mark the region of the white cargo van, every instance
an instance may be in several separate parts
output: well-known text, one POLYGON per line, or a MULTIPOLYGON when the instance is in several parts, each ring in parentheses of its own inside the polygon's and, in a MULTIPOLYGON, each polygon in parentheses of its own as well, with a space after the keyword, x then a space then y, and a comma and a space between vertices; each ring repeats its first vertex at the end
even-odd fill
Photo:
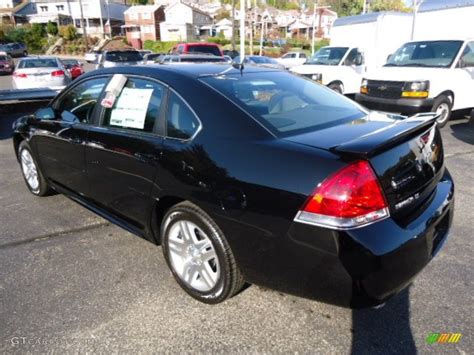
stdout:
POLYGON ((397 48, 410 39, 412 23, 412 14, 389 12, 380 12, 340 18, 335 21, 331 30, 331 45, 320 49, 306 64, 291 68, 293 72, 306 76, 323 84, 343 94, 352 95, 359 92, 360 84, 365 72, 381 67, 386 61, 388 56, 394 52, 397 48))
POLYGON ((474 106, 474 40, 452 39, 450 40, 430 40, 409 42, 400 47, 390 58, 384 67, 366 74, 361 84, 360 93, 356 95, 356 101, 370 109, 396 113, 409 114, 431 111, 439 114, 438 122, 439 126, 444 126, 448 121, 453 110, 471 110, 474 106))

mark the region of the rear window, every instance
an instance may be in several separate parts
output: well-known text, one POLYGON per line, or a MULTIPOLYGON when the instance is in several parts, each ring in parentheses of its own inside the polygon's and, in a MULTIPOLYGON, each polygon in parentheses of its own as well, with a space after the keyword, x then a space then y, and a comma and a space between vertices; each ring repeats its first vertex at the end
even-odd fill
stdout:
POLYGON ((0 61, 7 61, 8 59, 6 56, 2 55, 0 55, 0 61))
POLYGON ((106 61, 117 62, 133 62, 140 61, 143 59, 140 53, 136 51, 122 51, 120 52, 109 52, 105 54, 105 59, 106 61))
POLYGON ((183 62, 223 62, 226 60, 222 57, 210 56, 208 57, 204 56, 202 57, 181 57, 180 61, 183 62))
POLYGON ((219 48, 217 46, 207 45, 189 45, 187 48, 187 52, 190 53, 197 53, 212 54, 217 56, 221 56, 222 55, 219 48))
POLYGON ((364 117, 367 113, 355 103, 325 87, 317 84, 310 80, 284 72, 274 72, 246 73, 242 75, 226 75, 207 77, 200 79, 214 88, 249 113, 277 136, 281 137, 305 133, 343 124, 364 117))
POLYGON ((26 60, 21 60, 18 64, 18 68, 22 69, 37 68, 57 68, 58 64, 56 60, 54 59, 30 59, 26 60))

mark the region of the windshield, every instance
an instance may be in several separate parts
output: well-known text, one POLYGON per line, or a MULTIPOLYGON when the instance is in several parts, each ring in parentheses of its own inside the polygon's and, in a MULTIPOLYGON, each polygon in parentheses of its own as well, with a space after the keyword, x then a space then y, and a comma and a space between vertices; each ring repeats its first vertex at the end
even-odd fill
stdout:
POLYGON ((349 48, 347 47, 323 47, 312 56, 307 62, 307 64, 328 65, 337 65, 339 64, 349 48))
POLYGON ((197 53, 212 54, 216 56, 220 56, 222 55, 219 48, 217 46, 205 45, 188 45, 187 50, 188 53, 197 53))
POLYGON ((57 68, 58 64, 56 60, 54 59, 30 59, 26 60, 21 60, 18 64, 18 68, 22 69, 35 68, 57 68))
POLYGON ((348 99, 335 93, 331 90, 317 84, 310 80, 284 72, 271 72, 249 73, 243 72, 243 76, 235 74, 205 77, 201 80, 217 90, 237 105, 245 110, 277 136, 282 137, 319 130, 346 123, 366 116, 366 112, 357 105, 348 99))
POLYGON ((390 57, 385 66, 418 67, 449 67, 453 62, 462 45, 463 41, 423 41, 421 42, 413 42, 405 44, 400 48, 390 57))
POLYGON ((105 60, 107 61, 116 62, 135 62, 140 61, 143 59, 142 57, 138 51, 118 51, 116 52, 107 52, 105 56, 105 60))

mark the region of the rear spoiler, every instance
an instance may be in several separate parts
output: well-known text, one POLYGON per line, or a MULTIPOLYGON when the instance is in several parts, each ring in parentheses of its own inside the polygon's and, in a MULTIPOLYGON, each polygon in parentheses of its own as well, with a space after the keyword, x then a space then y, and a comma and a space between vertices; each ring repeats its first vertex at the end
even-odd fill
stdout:
POLYGON ((348 154, 367 159, 398 144, 402 141, 405 141, 421 133, 434 125, 439 115, 435 113, 422 113, 400 120, 393 124, 353 140, 334 147, 330 148, 332 152, 348 154))

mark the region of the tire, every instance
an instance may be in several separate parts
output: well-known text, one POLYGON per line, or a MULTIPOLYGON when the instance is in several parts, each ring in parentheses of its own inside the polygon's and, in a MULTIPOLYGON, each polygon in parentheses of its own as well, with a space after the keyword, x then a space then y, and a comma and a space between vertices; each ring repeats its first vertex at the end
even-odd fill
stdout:
POLYGON ((18 151, 18 157, 19 157, 22 174, 26 184, 31 193, 37 196, 45 196, 49 194, 51 190, 39 168, 27 143, 23 141, 19 146, 18 151))
POLYGON ((452 101, 449 96, 443 95, 441 95, 435 99, 433 106, 431 111, 434 112, 440 113, 442 115, 437 120, 438 125, 440 128, 445 126, 451 117, 452 101))
POLYGON ((204 303, 215 304, 222 302, 236 294, 243 286, 245 282, 238 268, 231 250, 221 230, 211 218, 197 206, 189 202, 182 202, 172 207, 165 215, 161 227, 161 241, 164 257, 176 281, 190 296, 204 303))
POLYGON ((329 88, 336 92, 340 94, 343 94, 343 89, 342 84, 338 83, 332 83, 328 85, 328 89, 329 88))

